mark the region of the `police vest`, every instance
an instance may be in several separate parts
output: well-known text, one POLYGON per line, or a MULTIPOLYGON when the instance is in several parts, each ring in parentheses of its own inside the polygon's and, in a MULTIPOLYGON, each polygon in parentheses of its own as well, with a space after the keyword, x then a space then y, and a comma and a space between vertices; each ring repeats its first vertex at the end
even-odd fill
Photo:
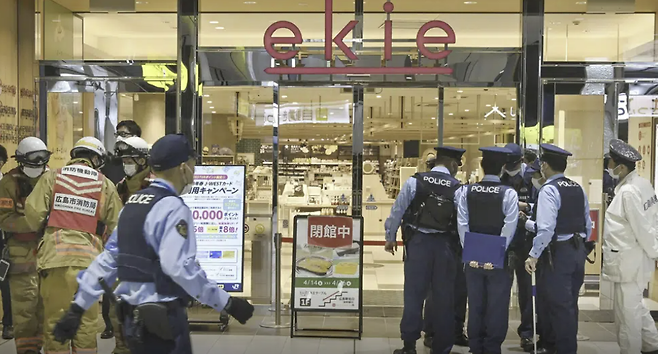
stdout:
POLYGON ((97 171, 83 164, 73 164, 57 170, 53 192, 51 209, 47 226, 63 229, 75 230, 99 236, 103 235, 105 231, 105 225, 100 221, 101 197, 104 176, 97 171))
POLYGON ((119 280, 123 281, 143 283, 155 283, 157 293, 161 295, 185 298, 189 295, 176 283, 162 271, 158 254, 147 242, 144 232, 144 226, 147 216, 155 204, 166 197, 178 197, 171 191, 165 188, 152 186, 134 194, 129 198, 122 211, 117 225, 118 247, 117 267, 119 280))
POLYGON ((413 225, 419 227, 445 232, 449 231, 455 216, 454 196, 456 191, 460 186, 460 182, 448 174, 441 172, 431 171, 414 175, 416 182, 416 190, 414 198, 404 217, 404 223, 413 225))
POLYGON ((584 205, 585 201, 585 196, 582 187, 577 183, 565 177, 561 177, 546 183, 545 185, 552 185, 558 190, 561 200, 561 206, 559 210, 556 222, 555 235, 565 235, 586 232, 585 209, 584 205))
POLYGON ((511 187, 517 192, 519 201, 528 203, 531 198, 532 189, 532 185, 527 183, 523 175, 520 173, 514 176, 510 176, 509 174, 505 173, 501 179, 501 183, 507 186, 511 187))
MULTIPOLYGON (((27 177, 21 172, 19 168, 15 168, 7 173, 14 179, 16 190, 15 210, 24 209, 26 199, 33 189, 33 187, 27 177)), ((38 235, 36 232, 22 233, 6 232, 11 239, 22 242, 28 242, 38 240, 38 235)))
POLYGON ((469 186, 467 192, 467 198, 469 217, 469 230, 473 232, 491 235, 500 235, 504 224, 505 215, 504 213, 503 204, 506 191, 510 188, 498 182, 488 182, 484 181, 469 186))

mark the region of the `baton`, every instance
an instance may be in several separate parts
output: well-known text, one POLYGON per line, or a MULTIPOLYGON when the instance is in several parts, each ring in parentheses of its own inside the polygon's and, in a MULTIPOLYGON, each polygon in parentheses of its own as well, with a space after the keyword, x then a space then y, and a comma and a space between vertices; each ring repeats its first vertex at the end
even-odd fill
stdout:
POLYGON ((98 280, 101 287, 109 298, 111 303, 116 304, 117 304, 118 300, 118 299, 112 290, 109 286, 104 279, 105 278, 100 277, 98 280))
POLYGON ((536 299, 536 277, 535 272, 531 273, 532 296, 533 319, 533 335, 534 353, 536 354, 537 352, 537 328, 536 330, 537 322, 536 299))

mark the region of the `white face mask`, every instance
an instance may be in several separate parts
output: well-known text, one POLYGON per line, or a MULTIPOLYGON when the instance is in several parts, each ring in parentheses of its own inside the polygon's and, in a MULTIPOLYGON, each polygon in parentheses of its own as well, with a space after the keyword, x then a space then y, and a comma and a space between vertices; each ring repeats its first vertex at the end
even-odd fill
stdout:
POLYGON ((45 171, 44 167, 32 167, 24 166, 23 165, 22 170, 25 175, 30 178, 36 178, 40 176, 45 171))
MULTIPOLYGON (((185 174, 183 174, 184 183, 186 183, 183 189, 180 193, 180 195, 184 195, 189 193, 191 190, 194 184, 194 180, 188 182, 186 176, 185 178, 185 174)), ((186 164, 185 163, 185 168, 191 171, 191 168, 186 164)))
POLYGON ((137 172, 137 165, 133 164, 124 164, 123 168, 126 175, 126 176, 131 177, 133 177, 137 172))
POLYGON ((517 175, 521 172, 521 168, 519 168, 517 169, 512 171, 506 170, 505 170, 508 175, 512 177, 513 177, 517 175))
POLYGON ((609 174, 613 179, 618 180, 620 177, 620 173, 615 173, 615 170, 620 166, 618 166, 612 169, 608 168, 607 170, 609 174))
POLYGON ((538 178, 532 178, 532 183, 534 187, 538 190, 542 187, 542 183, 540 183, 540 179, 538 178))

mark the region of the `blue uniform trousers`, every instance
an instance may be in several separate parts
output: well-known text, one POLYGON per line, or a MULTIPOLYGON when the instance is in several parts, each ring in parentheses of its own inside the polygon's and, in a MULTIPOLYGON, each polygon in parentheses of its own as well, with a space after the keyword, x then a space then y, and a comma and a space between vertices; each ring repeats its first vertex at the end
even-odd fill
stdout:
MULTIPOLYGON (((464 334, 464 326, 466 318, 467 300, 467 289, 462 260, 458 258, 455 282, 454 306, 455 318, 455 338, 464 334)), ((423 320, 424 320, 423 331, 426 335, 431 337, 434 336, 434 330, 430 315, 433 310, 431 291, 430 291, 425 301, 425 304, 423 320)))
POLYGON ((404 287, 404 308, 400 328, 402 341, 415 341, 420 338, 423 325, 423 303, 431 287, 432 301, 431 312, 427 317, 431 318, 435 334, 432 349, 435 354, 449 353, 454 343, 454 288, 456 265, 455 253, 451 246, 449 235, 437 234, 430 235, 415 231, 413 236, 407 243, 405 247, 406 255, 404 265, 405 282, 404 287))
POLYGON ((137 331, 132 314, 126 315, 123 324, 124 338, 132 354, 192 354, 192 350, 188 320, 185 307, 180 305, 168 310, 168 317, 175 340, 164 340, 144 329, 142 333, 142 338, 139 342, 135 335, 137 331))
MULTIPOLYGON (((526 240, 526 230, 519 230, 515 236, 515 241, 518 240, 513 250, 516 256, 513 265, 517 281, 518 291, 518 303, 521 316, 521 322, 517 330, 518 335, 522 338, 532 338, 533 332, 532 296, 532 290, 531 275, 525 270, 525 262, 532 247, 532 240, 526 240)), ((538 315, 538 327, 540 321, 538 315)))
POLYGON ((570 240, 561 242, 556 242, 553 255, 552 267, 545 262, 541 263, 538 267, 542 267, 538 281, 538 290, 541 294, 544 317, 550 327, 545 330, 548 334, 543 343, 547 348, 555 348, 558 354, 571 354, 577 352, 578 314, 578 294, 584 280, 584 269, 586 257, 585 249, 582 240, 570 240))
POLYGON ((499 269, 492 270, 476 269, 467 266, 465 270, 468 292, 468 305, 469 309, 468 326, 469 346, 472 354, 496 354, 501 353, 501 346, 505 339, 507 333, 509 316, 509 307, 512 277, 507 270, 499 269))

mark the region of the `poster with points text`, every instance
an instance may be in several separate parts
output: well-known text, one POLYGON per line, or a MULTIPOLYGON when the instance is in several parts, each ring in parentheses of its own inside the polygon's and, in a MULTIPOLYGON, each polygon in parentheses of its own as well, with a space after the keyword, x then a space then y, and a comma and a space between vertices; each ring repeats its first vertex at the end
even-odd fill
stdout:
POLYGON ((195 171, 194 184, 189 193, 182 198, 191 210, 194 221, 194 229, 197 247, 197 259, 210 280, 216 281, 223 290, 234 292, 242 292, 243 288, 245 193, 245 166, 230 166, 196 166, 195 171))

